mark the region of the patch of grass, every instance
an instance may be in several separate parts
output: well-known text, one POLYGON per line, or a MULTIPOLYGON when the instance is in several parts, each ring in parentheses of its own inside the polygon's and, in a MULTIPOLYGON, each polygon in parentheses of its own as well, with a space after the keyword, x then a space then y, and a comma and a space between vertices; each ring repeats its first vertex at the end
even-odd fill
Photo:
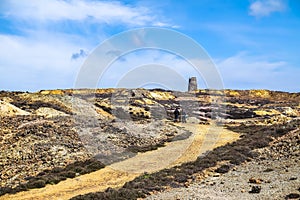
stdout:
POLYGON ((144 173, 142 176, 142 178, 146 179, 150 178, 151 175, 147 173, 144 173))

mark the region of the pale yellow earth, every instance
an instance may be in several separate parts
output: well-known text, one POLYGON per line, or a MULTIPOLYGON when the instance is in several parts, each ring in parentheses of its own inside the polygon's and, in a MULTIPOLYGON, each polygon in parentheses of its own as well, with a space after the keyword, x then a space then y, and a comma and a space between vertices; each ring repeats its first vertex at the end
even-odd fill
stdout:
POLYGON ((75 196, 92 192, 104 191, 107 187, 118 188, 145 172, 151 173, 157 171, 187 162, 196 160, 199 155, 218 146, 221 146, 229 142, 233 142, 239 138, 239 134, 215 125, 181 124, 177 124, 184 127, 193 133, 192 136, 187 139, 168 143, 166 146, 153 151, 138 154, 136 156, 120 162, 113 164, 95 172, 77 177, 73 179, 68 179, 55 185, 48 185, 44 188, 38 189, 34 189, 12 195, 5 195, 0 198, 0 200, 40 200, 53 199, 61 200, 68 199, 75 196))
POLYGON ((30 115, 30 113, 20 109, 20 108, 17 107, 7 102, 3 101, 0 100, 0 116, 7 116, 24 115, 30 115))
POLYGON ((270 109, 270 110, 265 111, 267 110, 255 110, 254 113, 261 116, 268 115, 278 115, 282 114, 278 111, 274 109, 270 109))

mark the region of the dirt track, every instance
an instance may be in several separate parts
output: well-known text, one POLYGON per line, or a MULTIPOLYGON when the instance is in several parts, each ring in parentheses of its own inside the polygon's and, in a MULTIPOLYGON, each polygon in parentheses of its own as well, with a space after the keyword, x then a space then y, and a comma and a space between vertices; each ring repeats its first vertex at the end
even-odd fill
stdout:
POLYGON ((136 156, 121 162, 113 164, 95 172, 77 177, 73 179, 68 179, 59 183, 56 185, 48 185, 44 188, 38 189, 34 189, 12 195, 5 195, 0 198, 0 200, 27 200, 32 199, 36 200, 41 199, 68 199, 75 196, 92 192, 103 191, 108 187, 115 188, 120 187, 125 183, 145 172, 151 173, 159 170, 183 163, 196 160, 199 155, 218 146, 220 146, 238 139, 239 134, 217 126, 212 125, 180 124, 193 133, 193 135, 187 139, 168 143, 166 146, 150 152, 141 153, 136 156))

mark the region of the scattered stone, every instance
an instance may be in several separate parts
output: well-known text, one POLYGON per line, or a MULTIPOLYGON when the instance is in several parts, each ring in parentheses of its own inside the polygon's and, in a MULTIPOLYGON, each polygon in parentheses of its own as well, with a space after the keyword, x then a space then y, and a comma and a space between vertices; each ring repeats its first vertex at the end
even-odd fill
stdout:
POLYGON ((289 180, 291 181, 296 180, 297 180, 297 177, 291 177, 289 180))
POLYGON ((268 168, 263 171, 264 172, 270 172, 274 171, 274 169, 268 168))
POLYGON ((261 191, 261 186, 252 186, 251 191, 250 189, 249 193, 260 193, 261 191))
POLYGON ((287 195, 285 199, 296 199, 300 198, 300 194, 296 193, 291 193, 287 195))
POLYGON ((260 184, 264 181, 261 179, 253 178, 253 177, 249 179, 249 183, 260 184))

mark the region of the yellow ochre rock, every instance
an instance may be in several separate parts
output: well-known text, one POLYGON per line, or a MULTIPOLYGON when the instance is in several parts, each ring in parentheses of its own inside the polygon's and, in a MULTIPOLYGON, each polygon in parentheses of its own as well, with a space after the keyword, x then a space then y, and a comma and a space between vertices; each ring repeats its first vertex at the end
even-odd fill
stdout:
POLYGON ((175 96, 172 94, 168 92, 154 91, 150 92, 149 93, 150 98, 152 98, 156 100, 170 100, 175 99, 175 96))
POLYGON ((62 95, 66 93, 62 90, 43 90, 39 92, 40 94, 45 95, 62 95))
POLYGON ((249 93, 250 96, 253 97, 254 97, 269 98, 270 96, 270 92, 267 90, 250 90, 249 93))
POLYGON ((267 110, 255 110, 254 113, 261 116, 270 115, 278 115, 282 114, 278 111, 273 109, 269 109, 267 110))
POLYGON ((231 90, 226 90, 225 93, 226 95, 234 97, 239 97, 240 95, 241 94, 237 91, 231 90))

